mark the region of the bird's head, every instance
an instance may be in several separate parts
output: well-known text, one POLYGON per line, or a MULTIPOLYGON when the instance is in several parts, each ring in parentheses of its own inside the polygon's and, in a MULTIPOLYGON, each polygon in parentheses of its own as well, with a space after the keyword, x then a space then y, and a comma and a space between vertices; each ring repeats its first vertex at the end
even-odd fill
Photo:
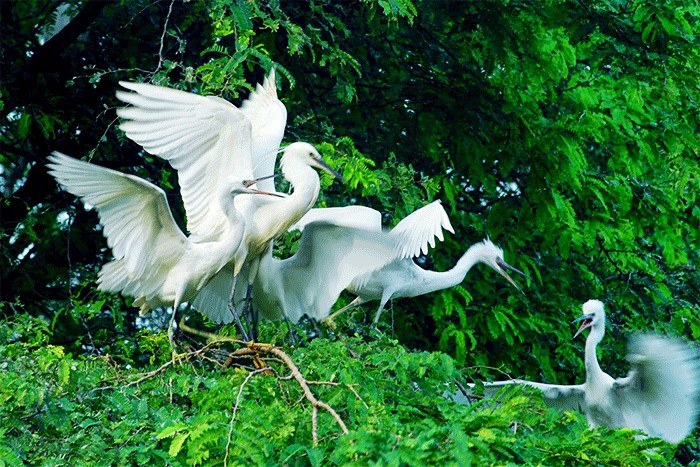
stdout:
POLYGON ((480 253, 480 261, 489 266, 501 275, 513 286, 524 295, 524 292, 508 273, 508 271, 514 272, 523 276, 527 277, 527 275, 521 271, 511 266, 504 261, 504 257, 503 250, 495 245, 488 238, 476 245, 479 249, 480 253))
POLYGON ((573 337, 576 338, 585 328, 604 326, 605 318, 604 306, 602 302, 598 300, 589 300, 583 304, 582 309, 583 315, 571 322, 574 323, 581 321, 581 325, 573 337))
POLYGON ((328 165, 322 158, 319 152, 311 144, 303 142, 296 142, 287 146, 284 151, 281 161, 282 170, 284 171, 284 165, 290 161, 300 162, 327 172, 334 176, 337 180, 344 183, 345 181, 342 175, 328 165))

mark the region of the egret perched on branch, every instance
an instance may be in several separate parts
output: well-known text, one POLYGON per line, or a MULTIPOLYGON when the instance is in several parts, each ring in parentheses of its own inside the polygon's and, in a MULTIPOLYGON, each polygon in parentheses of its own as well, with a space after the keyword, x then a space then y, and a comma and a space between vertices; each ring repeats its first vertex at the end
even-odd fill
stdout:
POLYGON ((583 316, 574 321, 582 322, 574 337, 578 336, 584 329, 591 329, 585 345, 586 378, 584 383, 576 385, 559 385, 539 383, 522 380, 511 380, 484 384, 486 397, 492 397, 502 386, 516 384, 526 385, 541 390, 548 405, 561 409, 582 411, 586 416, 590 427, 605 426, 612 428, 628 428, 640 430, 651 436, 661 438, 670 443, 678 443, 691 433, 697 422, 700 409, 700 352, 679 339, 647 334, 634 335, 629 341, 627 359, 632 365, 627 377, 616 379, 603 372, 597 360, 596 347, 603 337, 605 328, 605 315, 603 303, 597 300, 590 300, 583 304, 583 316))
MULTIPOLYGON (((218 97, 197 95, 173 89, 146 84, 120 82, 122 86, 134 92, 117 92, 117 98, 133 106, 118 110, 118 115, 127 121, 120 125, 129 138, 143 146, 146 151, 167 160, 177 171, 185 207, 188 213, 187 228, 197 238, 205 241, 220 234, 226 223, 220 209, 212 200, 221 178, 231 174, 244 179, 254 179, 257 175, 270 175, 274 167, 278 147, 283 135, 287 111, 277 98, 273 71, 263 84, 258 87, 241 109, 218 97)), ((233 262, 222 268, 200 293, 194 303, 197 308, 222 308, 229 300, 242 267, 246 265, 251 281, 254 276, 260 256, 266 252, 272 240, 301 218, 315 203, 320 187, 319 177, 312 167, 323 169, 342 181, 341 176, 327 165, 313 146, 307 143, 297 142, 285 147, 281 161, 281 172, 295 190, 290 196, 275 200, 245 197, 234 200, 236 208, 245 220, 244 238, 233 262)), ((228 316, 219 322, 231 322, 228 316)))
MULTIPOLYGON (((414 297, 454 286, 462 281, 472 266, 480 262, 493 268, 521 292, 520 288, 510 276, 507 270, 525 275, 506 263, 503 258, 503 251, 487 239, 471 246, 458 261, 455 267, 445 272, 428 271, 417 265, 412 258, 428 251, 428 245, 435 247, 435 239, 443 240, 443 229, 454 233, 448 217, 439 201, 435 201, 414 212, 400 221, 391 231, 391 235, 399 241, 400 255, 381 268, 367 273, 356 275, 346 289, 357 296, 351 303, 331 315, 327 321, 332 325, 333 318, 348 309, 372 300, 381 300, 373 322, 377 323, 388 300, 395 298, 414 297)), ((312 210, 295 226, 302 229, 311 222, 322 221, 342 225, 352 224, 354 212, 346 212, 341 207, 334 210, 318 209, 312 210)), ((376 210, 374 215, 366 211, 362 211, 357 220, 357 225, 362 228, 370 228, 381 232, 381 215, 376 210)), ((351 253, 357 259, 370 257, 359 248, 351 253)), ((358 209, 353 206, 347 208, 358 209)))
POLYGON ((260 272, 261 276, 254 286, 254 302, 264 318, 278 319, 284 316, 296 322, 304 313, 318 320, 327 319, 332 324, 332 318, 347 309, 373 299, 381 300, 375 323, 389 298, 419 295, 458 284, 475 262, 481 261, 491 265, 519 289, 505 269, 517 270, 504 263, 502 251, 488 240, 473 247, 451 272, 442 273, 423 270, 413 262, 412 257, 428 251, 428 245, 435 246, 435 238, 443 240, 442 229, 454 232, 440 201, 435 201, 407 216, 387 234, 382 232, 381 213, 369 207, 358 206, 312 209, 291 229, 302 230, 301 246, 296 255, 286 260, 269 260, 260 272), (328 318, 330 308, 342 290, 341 285, 360 296, 348 306, 338 311, 328 318), (335 225, 336 244, 314 240, 329 229, 328 225, 335 225), (292 279, 280 279, 283 275, 287 277, 310 277, 309 283, 318 283, 318 287, 304 287, 304 280, 292 285, 292 279), (319 273, 315 275, 299 275, 310 265, 319 273), (357 232, 362 232, 363 241, 352 244, 357 232), (342 270, 342 274, 322 274, 324 267, 330 271, 342 270), (365 231, 374 232, 374 238, 365 231), (455 272, 462 277, 454 278, 455 272), (448 279, 456 282, 448 283, 448 279))
MULTIPOLYGON (((96 208, 108 243, 114 253, 114 260, 104 265, 99 274, 98 282, 100 290, 116 292, 135 298, 134 303, 143 314, 159 306, 173 305, 173 314, 169 328, 169 336, 174 350, 172 328, 177 308, 182 302, 192 300, 207 283, 235 257, 243 238, 245 222, 234 206, 234 197, 250 194, 268 193, 249 188, 245 182, 232 176, 222 177, 213 195, 212 204, 216 204, 223 221, 217 234, 202 239, 194 235, 185 236, 174 220, 164 191, 146 180, 76 159, 55 151, 49 158, 50 174, 68 191, 96 208)), ((201 309, 203 313, 214 319, 225 320, 221 313, 228 313, 228 309, 220 310, 201 309)))

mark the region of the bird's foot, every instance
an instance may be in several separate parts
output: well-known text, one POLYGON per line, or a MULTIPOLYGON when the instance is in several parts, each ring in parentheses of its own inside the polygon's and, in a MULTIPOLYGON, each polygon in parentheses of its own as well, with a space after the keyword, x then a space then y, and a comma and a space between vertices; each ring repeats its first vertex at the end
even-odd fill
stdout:
POLYGON ((336 329, 338 325, 335 322, 332 317, 328 317, 324 322, 325 325, 331 329, 334 330, 336 329))

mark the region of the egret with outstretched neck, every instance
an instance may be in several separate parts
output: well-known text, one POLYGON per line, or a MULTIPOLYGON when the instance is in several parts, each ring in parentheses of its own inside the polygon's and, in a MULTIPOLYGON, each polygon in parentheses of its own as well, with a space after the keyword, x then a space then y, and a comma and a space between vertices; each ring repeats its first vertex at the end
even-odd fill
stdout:
POLYGON ((585 382, 577 385, 561 385, 540 383, 517 379, 497 382, 484 383, 485 396, 492 397, 503 386, 516 384, 529 386, 542 391, 546 403, 552 407, 569 410, 579 410, 585 414, 591 428, 602 426, 640 430, 651 436, 661 438, 670 443, 678 443, 691 433, 697 423, 700 410, 700 352, 680 339, 648 334, 635 335, 629 340, 627 360, 632 365, 627 377, 613 378, 601 369, 595 350, 605 334, 605 315, 603 302, 596 300, 590 300, 583 304, 583 315, 574 322, 582 322, 574 337, 578 336, 583 330, 591 328, 586 340, 584 357, 586 373, 585 382))
POLYGON ((405 218, 392 229, 392 234, 401 239, 407 254, 402 257, 375 271, 359 276, 352 281, 347 290, 357 296, 352 302, 332 314, 327 320, 332 326, 334 318, 349 309, 370 301, 376 300, 380 302, 373 321, 375 325, 379 320, 386 304, 390 299, 415 297, 454 286, 462 282, 469 271, 474 265, 481 263, 491 267, 522 293, 521 289, 508 273, 508 271, 524 274, 504 261, 502 249, 493 244, 488 238, 469 247, 451 270, 443 272, 425 270, 415 263, 412 257, 427 253, 428 244, 434 246, 434 238, 442 239, 442 229, 455 233, 447 214, 437 200, 414 212, 405 218))
MULTIPOLYGON (((326 243, 315 247, 316 255, 324 259, 316 259, 332 270, 330 264, 340 260, 344 263, 342 276, 328 275, 318 280, 322 287, 330 286, 333 291, 337 286, 336 277, 342 277, 343 281, 351 279, 345 288, 358 296, 349 305, 328 316, 329 307, 324 306, 305 313, 318 320, 324 319, 332 326, 335 317, 346 310, 372 300, 381 300, 374 320, 376 324, 388 300, 394 298, 413 297, 450 287, 460 283, 473 265, 480 262, 492 267, 522 292, 507 272, 509 270, 523 274, 503 261, 503 251, 487 239, 472 246, 449 272, 425 271, 413 261, 413 257, 427 253, 429 246, 435 246, 435 239, 443 240, 443 229, 454 233, 446 212, 439 201, 434 201, 404 218, 387 234, 382 232, 381 215, 377 210, 362 206, 314 209, 310 211, 293 227, 302 230, 302 245, 309 225, 330 224, 345 228, 337 231, 349 236, 358 229, 376 233, 377 245, 370 247, 368 243, 359 243, 353 248, 342 247, 342 253, 324 254, 323 245, 327 245, 329 253, 335 248, 326 243)), ((313 292, 293 289, 293 294, 313 295, 313 292)), ((297 318, 301 316, 298 311, 287 310, 286 314, 297 318)), ((369 236, 363 236, 370 242, 369 236)), ((313 245, 319 242, 308 242, 313 245)))

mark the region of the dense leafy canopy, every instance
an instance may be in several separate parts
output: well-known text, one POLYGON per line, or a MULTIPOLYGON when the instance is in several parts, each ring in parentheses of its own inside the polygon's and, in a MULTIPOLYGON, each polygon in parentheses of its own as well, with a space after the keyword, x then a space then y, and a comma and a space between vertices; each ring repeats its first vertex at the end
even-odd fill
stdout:
MULTIPOLYGON (((640 329, 700 339, 700 140, 700 86, 700 8, 692 1, 492 2, 366 0, 362 2, 215 0, 210 2, 45 0, 1 3, 1 127, 0 336, 1 393, 0 461, 55 464, 60 458, 113 463, 221 464, 224 458, 310 463, 542 462, 552 464, 591 460, 604 465, 644 462, 648 454, 687 462, 700 447, 692 437, 677 450, 662 444, 655 454, 644 453, 654 442, 639 443, 626 431, 586 430, 582 417, 552 412, 516 394, 495 410, 461 407, 440 398, 444 383, 461 371, 477 379, 510 375, 563 384, 581 381, 583 341, 572 342, 569 323, 589 297, 606 301, 610 323, 600 354, 605 370, 622 376, 625 335, 640 329), (93 211, 57 188, 45 170, 45 158, 53 149, 147 178, 165 188, 182 221, 176 176, 165 162, 144 153, 117 129, 114 92, 119 80, 148 81, 240 102, 273 65, 278 69, 281 96, 290 113, 286 141, 311 141, 349 181, 344 187, 325 179, 319 205, 365 204, 383 211, 388 226, 435 198, 442 200, 457 231, 423 260, 423 266, 446 271, 470 244, 488 236, 505 251, 507 261, 528 273, 523 298, 490 270, 477 266, 460 286, 413 300, 397 300, 385 315, 381 336, 362 325, 375 307, 371 304, 344 318, 336 331, 297 329, 324 336, 289 352, 310 380, 331 381, 342 385, 313 388, 338 410, 351 432, 341 437, 331 418, 319 413, 319 444, 312 446, 310 409, 299 401, 299 388, 273 378, 230 369, 223 373, 207 360, 169 369, 130 387, 122 384, 162 364, 168 353, 167 340, 153 331, 162 315, 144 321, 124 298, 95 291, 96 271, 110 256, 93 211), (240 417, 231 425, 231 407, 241 390, 240 417)), ((265 338, 282 344, 284 326, 264 326, 265 338)), ((278 242, 280 256, 294 249, 295 235, 278 242)))

